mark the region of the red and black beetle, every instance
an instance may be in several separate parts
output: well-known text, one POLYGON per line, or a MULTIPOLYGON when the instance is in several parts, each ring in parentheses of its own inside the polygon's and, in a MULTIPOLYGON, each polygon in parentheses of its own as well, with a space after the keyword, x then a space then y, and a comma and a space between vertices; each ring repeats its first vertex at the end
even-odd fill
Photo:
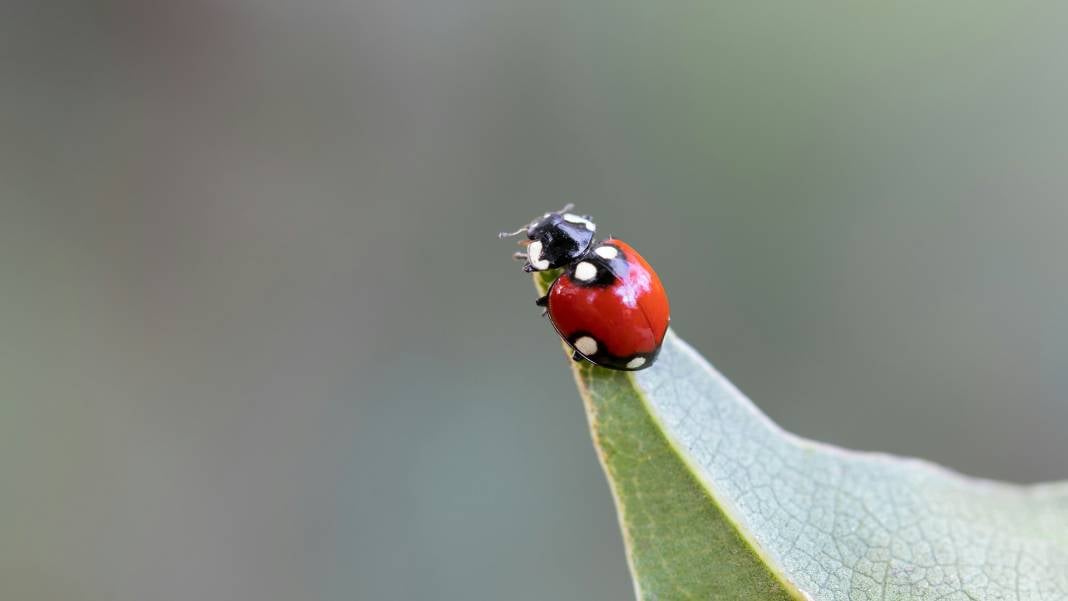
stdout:
POLYGON ((549 213, 513 233, 501 233, 501 237, 527 233, 527 253, 516 253, 525 263, 524 270, 529 272, 563 268, 562 273, 554 280, 545 296, 536 301, 543 307, 557 332, 573 349, 573 358, 587 360, 596 365, 612 369, 631 371, 647 368, 655 362, 670 321, 668 298, 656 272, 630 245, 612 237, 599 241, 595 239, 596 226, 589 217, 570 213, 570 205, 561 210, 549 213))

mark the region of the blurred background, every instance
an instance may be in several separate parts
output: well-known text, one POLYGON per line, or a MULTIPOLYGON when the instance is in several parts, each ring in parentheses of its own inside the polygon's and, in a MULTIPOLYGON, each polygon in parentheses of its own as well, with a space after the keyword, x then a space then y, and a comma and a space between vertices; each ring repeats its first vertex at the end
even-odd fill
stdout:
POLYGON ((508 0, 200 1, 4 3, 0 16, 0 314, 3 392, 0 402, 0 598, 31 600, 628 599, 632 595, 612 502, 589 440, 583 410, 555 336, 534 305, 535 291, 496 234, 570 201, 597 219, 601 232, 628 239, 656 266, 671 294, 674 327, 779 423, 804 436, 853 447, 922 456, 971 474, 1024 482, 1068 477, 1068 314, 1068 169, 1068 4, 999 2, 894 3, 522 2, 508 0))

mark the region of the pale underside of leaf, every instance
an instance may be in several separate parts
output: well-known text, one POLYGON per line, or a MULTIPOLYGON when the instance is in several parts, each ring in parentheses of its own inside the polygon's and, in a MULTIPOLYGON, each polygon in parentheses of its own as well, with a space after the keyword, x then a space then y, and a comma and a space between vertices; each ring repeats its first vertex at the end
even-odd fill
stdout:
MULTIPOLYGON (((921 460, 846 450, 802 439, 780 429, 689 346, 670 331, 656 365, 646 370, 626 374, 575 362, 574 370, 586 407, 593 440, 612 489, 639 599, 811 599, 815 600, 1036 601, 1068 600, 1068 483, 1020 486, 967 477, 921 460)), ((534 282, 544 292, 553 274, 541 274, 534 282)))

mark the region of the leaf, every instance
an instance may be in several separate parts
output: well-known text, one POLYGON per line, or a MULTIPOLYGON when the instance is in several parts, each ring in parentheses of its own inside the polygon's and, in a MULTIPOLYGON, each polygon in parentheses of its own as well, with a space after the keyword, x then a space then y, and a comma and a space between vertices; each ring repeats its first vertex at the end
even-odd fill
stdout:
MULTIPOLYGON (((815 600, 1040 601, 1068 599, 1068 483, 1021 486, 967 477, 922 460, 846 450, 796 437, 778 427, 688 345, 669 331, 657 363, 648 370, 626 373, 575 362, 573 368, 586 408, 593 440, 613 493, 638 598, 651 600, 708 599, 752 600, 811 599, 815 600)), ((543 294, 556 273, 535 274, 535 284, 543 294)))

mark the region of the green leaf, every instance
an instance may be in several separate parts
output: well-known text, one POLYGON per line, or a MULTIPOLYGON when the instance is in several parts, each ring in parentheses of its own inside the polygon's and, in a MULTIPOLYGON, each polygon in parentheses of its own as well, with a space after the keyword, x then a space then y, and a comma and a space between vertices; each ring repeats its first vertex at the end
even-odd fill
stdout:
MULTIPOLYGON (((775 425, 696 352, 670 331, 655 367, 640 372, 617 372, 577 362, 572 366, 586 407, 593 440, 613 493, 638 598, 653 600, 702 599, 758 600, 762 599, 980 601, 1068 600, 1068 483, 1022 486, 970 478, 925 461, 846 450, 796 437, 775 425)), ((555 273, 535 275, 535 284, 543 294, 555 273)))

